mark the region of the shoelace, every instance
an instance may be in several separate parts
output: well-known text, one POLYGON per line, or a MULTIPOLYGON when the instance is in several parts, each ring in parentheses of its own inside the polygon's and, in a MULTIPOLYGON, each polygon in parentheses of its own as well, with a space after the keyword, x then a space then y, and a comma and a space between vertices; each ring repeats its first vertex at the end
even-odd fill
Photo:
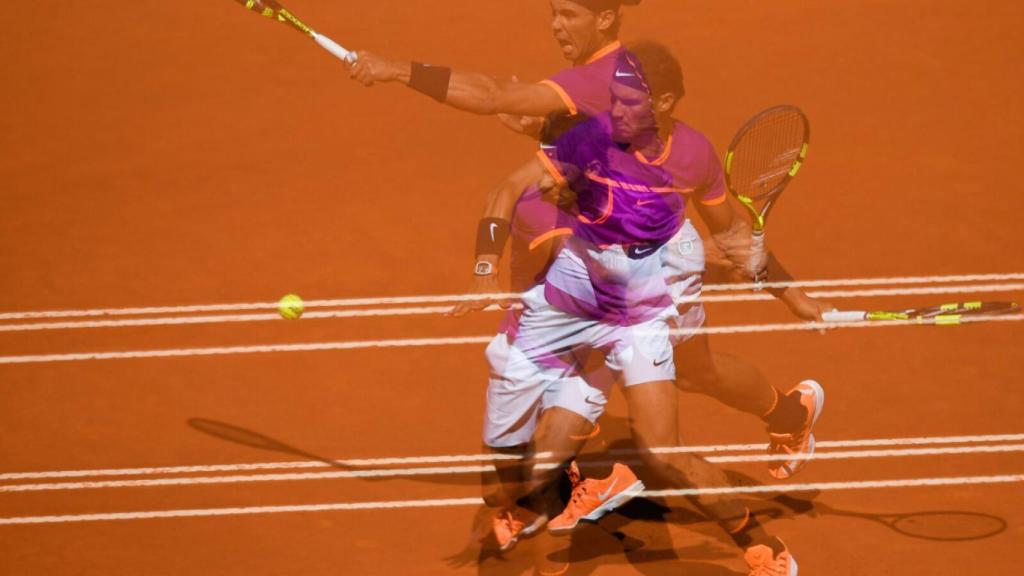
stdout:
POLYGON ((785 563, 781 557, 776 557, 760 565, 753 567, 750 576, 783 576, 786 574, 785 567, 785 563))
POLYGON ((574 507, 579 507, 581 501, 584 496, 589 493, 588 484, 585 480, 584 482, 581 482, 574 487, 571 496, 571 502, 574 507))
POLYGON ((507 511, 504 516, 504 520, 508 525, 512 533, 518 532, 525 524, 525 523, 516 519, 512 511, 507 511))
POLYGON ((804 439, 804 435, 789 434, 787 435, 780 435, 771 437, 770 448, 770 453, 778 453, 784 450, 788 453, 792 454, 798 450, 804 439))

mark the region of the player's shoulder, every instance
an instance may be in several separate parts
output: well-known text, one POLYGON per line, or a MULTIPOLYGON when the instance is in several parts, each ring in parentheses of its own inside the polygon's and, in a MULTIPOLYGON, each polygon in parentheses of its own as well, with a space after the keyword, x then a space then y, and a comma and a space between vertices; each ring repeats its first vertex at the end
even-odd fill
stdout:
POLYGON ((589 116, 581 114, 571 115, 562 114, 552 115, 546 118, 541 135, 541 144, 555 145, 569 141, 578 141, 582 139, 602 139, 610 135, 611 129, 610 113, 603 113, 593 116, 589 116))
POLYGON ((681 120, 674 119, 673 139, 682 142, 693 144, 705 145, 710 146, 710 141, 705 134, 696 128, 681 120))
POLYGON ((673 148, 673 152, 678 153, 682 153, 690 157, 697 156, 716 155, 717 153, 713 145, 709 139, 704 133, 690 125, 680 120, 675 120, 675 125, 672 134, 673 148))

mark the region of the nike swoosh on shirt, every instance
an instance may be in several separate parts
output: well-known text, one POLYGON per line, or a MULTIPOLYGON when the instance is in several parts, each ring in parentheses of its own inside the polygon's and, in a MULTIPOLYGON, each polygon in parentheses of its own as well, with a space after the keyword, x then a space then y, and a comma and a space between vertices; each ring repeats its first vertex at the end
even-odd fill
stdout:
POLYGON ((606 490, 598 494, 599 499, 603 501, 607 499, 616 484, 617 484, 618 478, 615 478, 606 490))
POLYGON ((670 358, 666 358, 660 361, 654 361, 653 364, 657 367, 662 365, 668 361, 669 359, 670 358))
POLYGON ((638 200, 637 202, 637 206, 641 206, 649 204, 655 201, 653 200, 638 200))
POLYGON ((637 256, 642 256, 654 250, 656 248, 652 247, 647 247, 643 248, 635 248, 633 253, 637 256))

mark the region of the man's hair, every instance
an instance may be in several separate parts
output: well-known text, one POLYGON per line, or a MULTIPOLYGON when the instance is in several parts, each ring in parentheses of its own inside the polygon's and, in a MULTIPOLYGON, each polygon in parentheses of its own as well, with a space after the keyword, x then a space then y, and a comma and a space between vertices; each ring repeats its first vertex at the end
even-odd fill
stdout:
POLYGON ((676 96, 677 101, 682 99, 685 93, 683 73, 679 62, 667 47, 659 43, 651 41, 638 41, 627 45, 626 49, 639 61, 645 79, 650 87, 652 97, 657 97, 667 93, 671 93, 676 96))
POLYGON ((596 13, 605 10, 616 10, 623 5, 635 5, 639 4, 641 0, 572 0, 575 2, 596 13))
POLYGON ((596 14, 606 10, 610 10, 615 11, 616 16, 608 32, 610 35, 617 36, 620 30, 623 16, 621 10, 621 6, 626 5, 638 5, 642 0, 573 0, 586 8, 596 14))

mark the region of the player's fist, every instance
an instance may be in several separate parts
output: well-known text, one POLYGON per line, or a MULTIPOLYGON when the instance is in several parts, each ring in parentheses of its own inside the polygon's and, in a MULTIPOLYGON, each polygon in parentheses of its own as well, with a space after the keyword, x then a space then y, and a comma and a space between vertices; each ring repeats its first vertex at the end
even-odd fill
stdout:
POLYGON ((366 51, 358 51, 356 61, 350 68, 350 77, 366 86, 370 86, 378 82, 386 82, 398 80, 402 73, 401 64, 366 51))
POLYGON ((506 299, 497 298, 493 296, 503 293, 496 274, 484 276, 476 276, 469 294, 480 298, 458 302, 447 315, 455 317, 460 317, 472 312, 483 310, 492 304, 497 304, 503 308, 508 308, 512 303, 506 299))

